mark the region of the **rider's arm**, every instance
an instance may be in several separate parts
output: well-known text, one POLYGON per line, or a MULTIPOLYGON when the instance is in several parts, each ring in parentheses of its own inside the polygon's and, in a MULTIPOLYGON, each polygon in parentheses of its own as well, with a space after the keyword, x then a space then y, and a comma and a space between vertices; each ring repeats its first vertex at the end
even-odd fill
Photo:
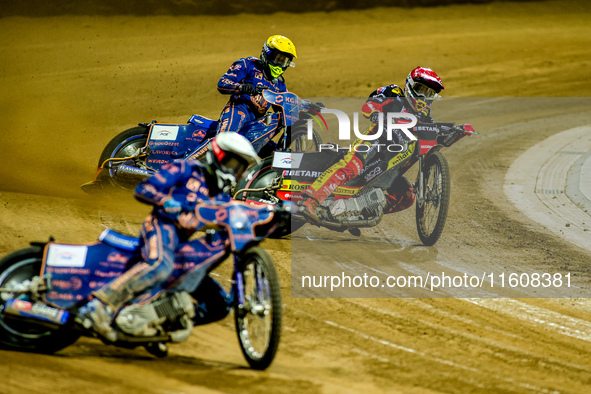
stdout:
POLYGON ((149 178, 145 179, 136 187, 134 197, 140 201, 149 204, 157 206, 162 206, 166 200, 171 200, 170 189, 179 183, 184 181, 190 177, 192 172, 191 167, 184 162, 172 163, 163 166, 161 170, 149 178))
POLYGON ((429 111, 427 114, 421 113, 419 113, 415 116, 417 116, 418 123, 436 123, 434 119, 430 116, 430 108, 429 111))
MULTIPOLYGON (((396 85, 389 85, 377 89, 370 94, 366 102, 362 107, 362 114, 367 118, 371 119, 372 115, 376 114, 380 112, 384 112, 384 107, 388 105, 394 105, 402 107, 398 102, 397 98, 402 95, 401 89, 396 85)), ((374 115, 372 121, 376 119, 374 115)))
POLYGON ((220 93, 225 94, 232 94, 239 93, 242 82, 248 74, 248 67, 247 63, 245 59, 239 59, 238 61, 234 62, 227 72, 221 77, 219 81, 217 86, 220 93))
POLYGON ((382 110, 383 104, 379 103, 374 100, 367 100, 362 107, 362 113, 365 118, 370 118, 372 114, 382 112, 382 110))
POLYGON ((384 107, 389 104, 393 102, 393 99, 386 99, 377 97, 375 98, 371 98, 366 101, 362 107, 362 113, 364 117, 368 118, 373 121, 372 116, 373 114, 377 114, 384 111, 384 107))

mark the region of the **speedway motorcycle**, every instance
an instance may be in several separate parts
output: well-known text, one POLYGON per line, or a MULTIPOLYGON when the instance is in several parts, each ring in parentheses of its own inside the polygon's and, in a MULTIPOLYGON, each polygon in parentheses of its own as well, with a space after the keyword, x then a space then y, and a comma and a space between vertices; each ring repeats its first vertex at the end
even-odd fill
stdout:
MULTIPOLYGON (((82 190, 88 193, 92 193, 107 189, 111 186, 123 189, 133 189, 142 180, 157 172, 163 165, 178 160, 200 160, 208 149, 211 141, 215 136, 219 122, 200 115, 193 115, 185 124, 159 123, 154 120, 149 123, 141 123, 137 126, 124 131, 111 140, 100 155, 97 172, 93 180, 82 185, 82 190)), ((262 97, 271 104, 275 112, 269 112, 264 118, 264 123, 269 130, 276 128, 275 138, 268 142, 259 153, 260 158, 269 157, 276 149, 300 151, 316 150, 322 142, 319 132, 315 129, 313 140, 307 139, 306 121, 312 117, 320 118, 319 105, 299 98, 296 94, 289 92, 274 92, 270 90, 262 90, 262 97)), ((248 129, 250 124, 246 124, 244 130, 248 129)), ((252 120, 253 125, 260 120, 252 120)))
MULTIPOLYGON (((416 200, 416 223, 419 237, 424 245, 434 245, 442 234, 447 216, 450 197, 450 173, 447 161, 441 150, 452 145, 465 136, 476 134, 471 125, 454 126, 454 123, 417 124, 412 131, 418 140, 409 142, 405 149, 393 154, 384 149, 370 160, 359 175, 334 191, 317 209, 318 220, 314 220, 300 212, 292 215, 291 232, 295 231, 307 223, 337 231, 347 231, 355 235, 360 235, 360 228, 377 226, 386 212, 392 213, 397 211, 396 206, 390 206, 386 197, 398 183, 406 172, 416 164, 417 170, 416 180, 412 186, 412 192, 416 200)), ((298 202, 302 200, 301 193, 307 188, 328 168, 343 158, 344 154, 336 144, 324 144, 318 152, 295 153, 291 152, 276 152, 245 174, 239 183, 234 198, 245 201, 280 204, 284 201, 298 202)))
MULTIPOLYGON (((114 318, 113 326, 118 338, 112 345, 130 349, 142 346, 153 355, 163 357, 167 355, 167 343, 178 343, 188 339, 194 326, 222 319, 233 309, 237 336, 243 354, 252 369, 266 369, 274 359, 280 339, 282 319, 282 307, 279 281, 271 258, 258 244, 269 234, 289 220, 292 204, 282 206, 251 206, 234 200, 229 202, 214 202, 196 207, 195 218, 205 224, 206 235, 181 244, 177 252, 173 274, 162 286, 151 288, 124 306, 114 318), (212 280, 207 275, 231 255, 233 263, 232 283, 229 292, 215 285, 215 294, 202 288, 212 280), (213 296, 218 301, 212 305, 213 296)), ((31 243, 31 247, 13 252, 0 260, 0 347, 11 350, 53 353, 73 344, 81 336, 97 337, 89 320, 78 312, 89 300, 92 292, 127 271, 140 260, 139 239, 106 228, 94 243, 75 245, 55 242, 52 238, 46 243, 31 243)))

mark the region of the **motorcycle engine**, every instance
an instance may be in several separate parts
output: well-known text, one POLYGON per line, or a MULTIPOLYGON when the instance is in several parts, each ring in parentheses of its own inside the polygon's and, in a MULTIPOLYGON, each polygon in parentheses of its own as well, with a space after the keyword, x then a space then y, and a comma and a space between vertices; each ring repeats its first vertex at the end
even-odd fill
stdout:
MULTIPOLYGON (((179 292, 175 293, 169 293, 153 302, 146 305, 133 305, 123 308, 115 319, 117 326, 125 333, 135 336, 155 336, 161 332, 177 331, 180 333, 176 337, 179 341, 183 340, 184 334, 188 331, 192 330, 193 326, 191 318, 195 316, 194 302, 191 296, 186 292, 179 292)), ((171 335, 173 341, 176 341, 174 335, 171 335)))
POLYGON ((372 218, 377 216, 381 216, 387 203, 386 197, 381 189, 375 188, 370 191, 354 198, 336 200, 331 202, 328 209, 333 218, 341 222, 364 220, 372 218))

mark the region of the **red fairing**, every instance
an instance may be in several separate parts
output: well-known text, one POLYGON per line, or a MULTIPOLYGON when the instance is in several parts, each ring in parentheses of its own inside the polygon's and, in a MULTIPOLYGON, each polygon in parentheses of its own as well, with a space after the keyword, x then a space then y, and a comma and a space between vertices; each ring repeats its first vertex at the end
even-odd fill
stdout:
POLYGON ((288 191, 278 191, 277 195, 279 196, 277 197, 284 201, 292 201, 296 202, 302 199, 300 195, 295 196, 292 192, 288 191))
POLYGON ((430 149, 434 147, 437 143, 436 141, 429 141, 421 140, 419 141, 420 145, 420 154, 423 155, 427 153, 430 149))

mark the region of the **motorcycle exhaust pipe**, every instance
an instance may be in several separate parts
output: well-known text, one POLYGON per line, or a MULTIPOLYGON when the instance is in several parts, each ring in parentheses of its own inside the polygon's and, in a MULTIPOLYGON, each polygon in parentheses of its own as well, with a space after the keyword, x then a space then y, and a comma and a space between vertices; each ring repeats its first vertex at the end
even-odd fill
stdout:
POLYGON ((135 182, 137 183, 153 175, 156 172, 154 171, 142 169, 124 164, 117 167, 115 177, 118 181, 127 182, 135 182))
POLYGON ((55 325, 62 326, 66 324, 70 317, 70 313, 65 310, 54 308, 44 304, 36 302, 34 303, 29 301, 18 299, 9 299, 4 305, 4 313, 11 315, 41 324, 48 323, 55 325))

